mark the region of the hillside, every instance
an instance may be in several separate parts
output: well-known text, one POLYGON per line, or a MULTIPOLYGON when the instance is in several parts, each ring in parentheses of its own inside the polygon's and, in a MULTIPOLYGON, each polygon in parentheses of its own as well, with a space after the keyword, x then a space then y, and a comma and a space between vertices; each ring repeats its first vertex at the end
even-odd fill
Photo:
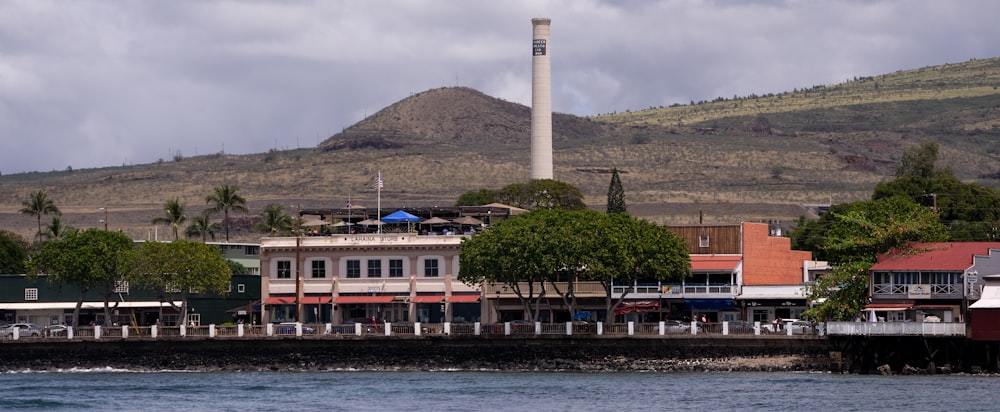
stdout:
MULTIPOLYGON (((612 166, 619 168, 631 213, 669 224, 779 220, 788 223, 809 212, 802 204, 838 203, 867 197, 876 183, 890 179, 904 147, 934 138, 941 144, 941 165, 952 167, 960 178, 996 187, 1000 166, 1000 59, 987 59, 900 72, 805 90, 586 118, 562 114, 553 115, 555 178, 581 187, 591 208, 603 209, 612 166)), ((354 204, 375 207, 377 199, 371 184, 380 170, 385 184, 381 199, 383 207, 451 205, 462 192, 526 181, 529 177, 530 108, 465 88, 439 88, 408 96, 320 143, 317 148, 239 156, 215 154, 146 165, 0 176, 0 227, 32 236, 36 221, 17 212, 31 191, 44 189, 64 212, 64 222, 75 227, 97 227, 102 217, 99 207, 109 209, 109 228, 123 230, 135 238, 152 238, 156 230, 149 222, 161 214, 162 203, 175 197, 186 204, 189 218, 199 214, 212 187, 229 182, 250 202, 251 215, 257 215, 269 202, 291 207, 341 207, 350 195, 354 204)), ((255 241, 258 236, 243 232, 236 240, 255 241)))

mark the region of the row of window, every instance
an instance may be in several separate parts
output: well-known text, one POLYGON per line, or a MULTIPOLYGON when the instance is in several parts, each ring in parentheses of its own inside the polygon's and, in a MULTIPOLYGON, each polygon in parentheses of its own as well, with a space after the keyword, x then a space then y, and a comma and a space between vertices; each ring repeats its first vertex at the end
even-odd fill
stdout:
MULTIPOLYGON (((39 297, 39 292, 38 288, 24 288, 24 301, 37 301, 39 297)), ((115 293, 128 293, 128 282, 117 282, 116 285, 115 293)), ((245 293, 246 289, 245 284, 237 284, 237 293, 245 293)), ((178 293, 181 291, 176 288, 168 287, 166 292, 171 293, 178 293)), ((228 293, 232 292, 232 284, 228 284, 226 292, 228 293)), ((190 293, 198 293, 197 289, 191 289, 190 293)))
MULTIPOLYGON (((383 276, 383 259, 368 259, 366 267, 366 278, 378 278, 383 276)), ((404 264, 403 259, 388 259, 387 277, 394 278, 400 278, 404 276, 404 264)), ((346 259, 346 278, 362 278, 362 261, 358 259, 346 259)), ((313 278, 326 278, 328 272, 325 260, 312 260, 309 274, 313 278)), ((290 279, 292 275, 292 262, 288 260, 277 260, 276 279, 290 279)), ((423 267, 423 277, 439 277, 439 259, 425 259, 423 267)))
POLYGON ((961 274, 956 272, 917 272, 874 272, 874 284, 899 285, 922 284, 939 284, 944 285, 959 284, 961 281, 961 274))

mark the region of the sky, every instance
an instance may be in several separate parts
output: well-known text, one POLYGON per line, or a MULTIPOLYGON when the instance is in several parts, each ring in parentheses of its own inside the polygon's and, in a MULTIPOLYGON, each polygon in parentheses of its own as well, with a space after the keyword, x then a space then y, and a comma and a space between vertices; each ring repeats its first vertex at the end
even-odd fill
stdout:
POLYGON ((774 93, 915 68, 1000 56, 1000 2, 989 0, 784 0, 503 0, 152 1, 98 1, 0 0, 0 174, 142 164, 213 153, 242 154, 310 147, 387 106, 420 91, 462 85, 508 101, 530 105, 532 17, 551 18, 552 110, 586 116, 727 97, 774 93))

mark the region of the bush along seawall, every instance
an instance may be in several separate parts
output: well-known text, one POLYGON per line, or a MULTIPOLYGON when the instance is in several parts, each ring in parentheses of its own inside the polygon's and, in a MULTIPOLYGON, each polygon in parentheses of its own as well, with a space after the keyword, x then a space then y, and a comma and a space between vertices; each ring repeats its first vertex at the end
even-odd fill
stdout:
POLYGON ((145 341, 60 341, 8 342, 2 345, 4 356, 0 363, 0 371, 51 371, 102 368, 137 370, 265 371, 304 370, 472 370, 608 372, 629 371, 753 371, 819 371, 840 370, 840 365, 832 363, 831 348, 826 340, 813 338, 751 338, 747 339, 691 338, 510 338, 425 337, 421 338, 314 339, 298 338, 199 340, 186 339, 145 341))

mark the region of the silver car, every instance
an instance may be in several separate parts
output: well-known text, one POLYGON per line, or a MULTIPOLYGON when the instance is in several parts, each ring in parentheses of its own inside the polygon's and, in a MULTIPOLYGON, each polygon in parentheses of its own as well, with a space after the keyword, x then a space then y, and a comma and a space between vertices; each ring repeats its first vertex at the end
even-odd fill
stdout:
POLYGON ((0 328, 0 336, 13 336, 14 329, 18 329, 18 337, 40 337, 42 334, 41 330, 35 324, 29 323, 13 323, 0 328))

